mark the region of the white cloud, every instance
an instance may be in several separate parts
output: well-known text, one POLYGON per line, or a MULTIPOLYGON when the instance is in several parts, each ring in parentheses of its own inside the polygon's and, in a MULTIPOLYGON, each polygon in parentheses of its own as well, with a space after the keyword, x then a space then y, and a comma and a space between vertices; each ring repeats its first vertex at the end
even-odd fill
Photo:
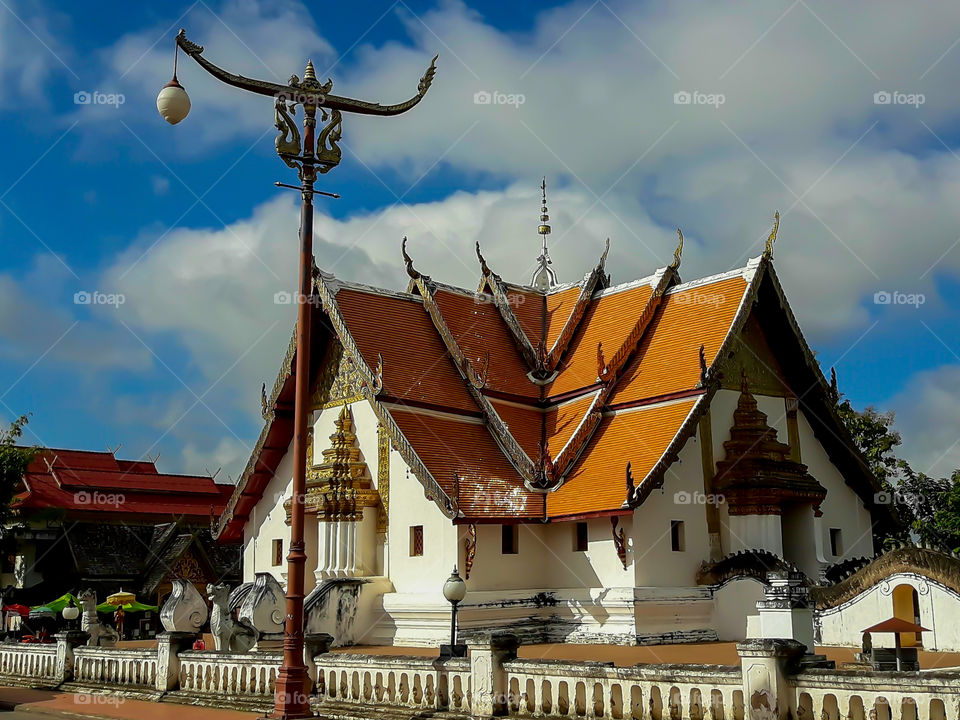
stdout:
MULTIPOLYGON (((529 33, 501 33, 460 3, 447 2, 417 18, 401 9, 410 40, 379 45, 361 44, 331 71, 340 94, 387 103, 409 98, 434 51, 441 54, 435 85, 418 108, 398 118, 344 118, 344 162, 377 173, 400 196, 437 163, 467 186, 479 178, 498 190, 450 193, 438 201, 389 207, 336 220, 317 214, 317 262, 343 277, 397 288, 404 284, 398 244, 405 233, 418 268, 439 279, 471 287, 477 280, 473 241, 480 238, 489 263, 508 279, 526 281, 536 254, 537 179, 549 175, 554 261, 563 280, 576 280, 595 262, 605 237, 613 239, 609 267, 617 283, 646 273, 669 260, 679 224, 688 240, 681 274, 688 279, 737 266, 761 250, 776 208, 784 213, 776 254, 779 273, 802 326, 813 342, 859 337, 875 315, 886 322, 913 322, 945 312, 933 282, 940 274, 960 274, 960 247, 954 247, 960 222, 960 162, 931 132, 950 140, 960 107, 953 86, 960 67, 960 45, 953 49, 960 6, 945 0, 928 3, 922 13, 892 0, 867 7, 809 2, 786 7, 754 0, 736 5, 574 4, 541 12, 529 33), (925 293, 928 301, 920 312, 870 304, 877 290, 925 293), (919 108, 873 104, 875 91, 923 92, 926 101, 919 108), (724 94, 722 106, 676 105, 673 94, 681 90, 724 94), (479 90, 524 94, 520 107, 473 103, 479 90)), ((219 383, 220 411, 255 413, 260 382, 271 380, 294 318, 290 307, 272 305, 272 293, 295 285, 297 212, 290 197, 263 203, 248 218, 222 230, 179 228, 164 237, 143 236, 105 272, 104 285, 121 288, 130 299, 118 315, 146 337, 175 336, 208 384, 248 353, 219 383)), ((103 87, 128 94, 120 115, 152 145, 170 144, 193 157, 238 139, 253 142, 272 126, 270 102, 221 85, 183 56, 179 75, 194 100, 193 112, 176 133, 156 118, 151 105, 157 89, 169 79, 172 36, 160 38, 168 23, 125 36, 103 53, 103 87)), ((216 8, 219 19, 199 5, 181 22, 212 62, 250 76, 283 81, 311 54, 321 76, 342 51, 321 35, 302 4, 290 1, 257 4, 235 0, 216 8)), ((190 451, 226 454, 216 424, 190 451)), ((127 132, 115 124, 83 125, 85 132, 127 132)), ((940 386, 924 375, 924 393, 940 386)))
POLYGON ((960 365, 948 365, 915 374, 903 391, 890 400, 889 405, 898 409, 895 426, 903 435, 903 453, 914 469, 935 477, 949 477, 960 465, 960 365))

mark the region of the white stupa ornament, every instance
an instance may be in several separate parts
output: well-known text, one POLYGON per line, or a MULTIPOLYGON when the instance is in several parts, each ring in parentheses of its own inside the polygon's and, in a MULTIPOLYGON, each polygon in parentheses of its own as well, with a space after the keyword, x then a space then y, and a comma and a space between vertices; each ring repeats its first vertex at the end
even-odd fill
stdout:
POLYGON ((542 198, 540 221, 538 232, 542 239, 542 248, 538 260, 537 268, 532 276, 531 285, 540 291, 546 291, 558 284, 557 276, 552 267, 552 261, 549 255, 547 243, 547 236, 551 231, 546 200, 546 186, 544 177, 541 184, 542 198))

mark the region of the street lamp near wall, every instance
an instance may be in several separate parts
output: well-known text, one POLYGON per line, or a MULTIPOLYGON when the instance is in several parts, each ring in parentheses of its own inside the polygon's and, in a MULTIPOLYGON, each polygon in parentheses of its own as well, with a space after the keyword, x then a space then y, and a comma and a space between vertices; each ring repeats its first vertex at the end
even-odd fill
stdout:
POLYGON ((460 576, 455 564, 452 575, 445 581, 442 591, 445 599, 452 604, 451 617, 451 638, 450 645, 441 645, 440 653, 442 657, 467 657, 467 645, 457 643, 457 615, 459 603, 464 599, 466 592, 466 583, 460 576))
POLYGON ((80 614, 80 610, 71 597, 68 605, 64 606, 61 612, 62 617, 67 623, 68 629, 75 629, 74 624, 80 614))
MULTIPOLYGON (((284 84, 253 79, 230 73, 207 60, 203 55, 204 48, 188 40, 182 28, 176 38, 174 77, 158 94, 157 107, 162 117, 172 125, 181 122, 190 111, 191 101, 176 75, 176 56, 181 50, 218 80, 245 91, 274 98, 274 124, 279 133, 275 139, 276 150, 283 163, 297 171, 300 185, 292 185, 276 182, 276 186, 298 190, 301 194, 299 277, 293 432, 293 478, 287 579, 283 661, 276 682, 274 711, 270 718, 290 720, 312 716, 308 700, 309 679, 303 657, 303 611, 305 563, 304 518, 307 430, 310 378, 310 310, 313 305, 313 197, 319 195, 336 198, 340 195, 313 189, 318 175, 327 173, 341 161, 342 113, 382 116, 398 115, 416 106, 428 91, 435 73, 435 57, 420 80, 416 95, 400 104, 384 105, 331 94, 333 81, 319 82, 312 62, 308 61, 302 80, 294 75, 284 84), (303 135, 293 118, 299 105, 303 113, 303 135), (324 126, 317 130, 318 115, 324 126)), ((275 407, 277 415, 290 412, 275 407)))

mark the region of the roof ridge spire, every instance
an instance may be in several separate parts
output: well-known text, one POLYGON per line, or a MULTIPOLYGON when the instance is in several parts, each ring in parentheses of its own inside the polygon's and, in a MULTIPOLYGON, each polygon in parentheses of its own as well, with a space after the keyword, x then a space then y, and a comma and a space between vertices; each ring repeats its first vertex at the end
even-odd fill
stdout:
POLYGON ((777 237, 779 227, 780 217, 780 212, 776 210, 774 218, 774 225, 766 241, 765 249, 763 255, 764 258, 772 260, 773 254, 773 247, 777 237))
POLYGON ((541 206, 540 223, 538 227, 538 233, 542 239, 541 253, 537 260, 538 264, 531 281, 532 286, 541 291, 545 291, 558 284, 557 276, 552 267, 552 260, 549 255, 547 243, 547 236, 551 231, 551 227, 548 223, 549 219, 546 197, 546 183, 544 175, 541 184, 542 202, 541 206))

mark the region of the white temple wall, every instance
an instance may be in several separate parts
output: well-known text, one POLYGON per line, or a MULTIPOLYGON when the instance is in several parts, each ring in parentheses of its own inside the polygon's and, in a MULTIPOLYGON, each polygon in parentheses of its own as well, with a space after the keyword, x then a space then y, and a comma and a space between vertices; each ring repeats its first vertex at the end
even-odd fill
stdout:
POLYGON ((745 577, 740 579, 733 580, 724 585, 714 593, 714 610, 712 624, 720 641, 741 641, 747 637, 747 618, 756 612, 756 602, 764 598, 764 584, 753 578, 745 577))
POLYGON ((810 551, 819 548, 822 553, 822 560, 830 564, 846 558, 874 555, 871 516, 861 500, 845 482, 837 467, 831 462, 824 449, 813 434, 813 430, 802 411, 797 414, 801 447, 801 461, 808 466, 809 473, 829 491, 822 507, 822 517, 817 519, 816 524, 819 528, 816 544, 810 543, 810 551), (841 528, 842 547, 840 554, 831 554, 830 528, 841 528))
POLYGON ((632 526, 629 560, 633 563, 635 583, 637 587, 680 587, 696 585, 696 572, 701 562, 709 558, 709 550, 699 435, 699 431, 686 444, 679 454, 679 461, 672 464, 667 471, 662 488, 653 490, 642 505, 635 511, 632 526), (671 521, 683 522, 683 550, 672 550, 671 521))
MULTIPOLYGON (((893 593, 898 586, 909 585, 916 589, 920 615, 920 624, 932 630, 922 633, 923 649, 960 653, 960 595, 939 583, 922 576, 911 573, 897 573, 886 578, 840 606, 819 612, 820 644, 827 646, 861 647, 863 629, 895 616, 893 593)), ((873 645, 879 647, 894 647, 894 636, 888 632, 872 636, 873 645)))
POLYGON ((390 472, 389 557, 390 575, 397 593, 434 593, 442 603, 446 603, 441 594, 442 584, 451 573, 455 564, 462 563, 462 547, 458 547, 458 529, 440 510, 434 501, 426 499, 423 486, 412 472, 408 472, 406 463, 397 451, 390 449, 390 472), (423 556, 411 556, 411 529, 415 526, 423 526, 423 556))
MULTIPOLYGON (((544 586, 559 588, 593 588, 632 587, 633 575, 630 563, 632 557, 628 551, 628 567, 624 569, 618 557, 609 517, 586 519, 588 543, 586 552, 576 551, 576 521, 554 523, 539 527, 546 545, 544 559, 547 571, 544 586)), ((618 529, 623 528, 629 545, 632 529, 632 515, 626 515, 619 518, 618 529)))
MULTIPOLYGON (((283 503, 292 494, 292 440, 286 454, 279 464, 276 472, 266 487, 260 500, 255 506, 244 526, 243 577, 244 582, 254 581, 256 572, 270 572, 285 588, 286 556, 289 550, 290 529, 286 522, 286 513, 283 503), (279 538, 283 543, 281 564, 277 566, 273 565, 273 542, 279 538)), ((312 561, 308 560, 308 572, 312 571, 312 561)))

